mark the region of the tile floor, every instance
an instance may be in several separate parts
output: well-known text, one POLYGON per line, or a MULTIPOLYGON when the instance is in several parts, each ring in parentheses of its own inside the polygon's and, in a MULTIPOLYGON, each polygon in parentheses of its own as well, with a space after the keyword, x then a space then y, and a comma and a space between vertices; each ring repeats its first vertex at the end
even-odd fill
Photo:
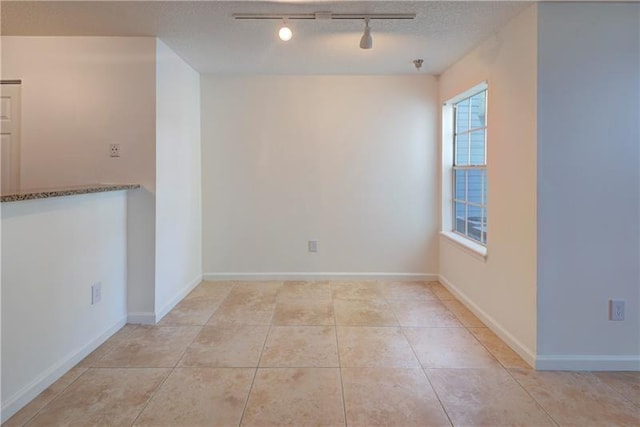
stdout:
POLYGON ((501 425, 640 426, 640 373, 535 372, 438 282, 203 282, 155 327, 127 325, 8 421, 5 425, 52 426, 60 425, 227 426, 323 425, 328 426, 497 426, 501 425))

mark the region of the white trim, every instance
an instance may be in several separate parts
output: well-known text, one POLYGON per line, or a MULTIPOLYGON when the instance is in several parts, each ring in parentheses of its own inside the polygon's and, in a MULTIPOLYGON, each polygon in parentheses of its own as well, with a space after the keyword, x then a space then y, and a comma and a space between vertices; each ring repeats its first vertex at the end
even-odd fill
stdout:
POLYGON ((85 345, 78 349, 74 350, 40 374, 32 381, 2 403, 2 407, 0 417, 3 423, 16 413, 48 387, 56 381, 83 359, 102 344, 126 324, 126 319, 124 317, 108 328, 100 335, 85 345))
POLYGON ((452 245, 461 249, 465 252, 482 261, 486 263, 487 255, 487 248, 484 246, 474 242, 469 239, 459 235, 453 232, 447 231, 441 231, 440 235, 445 238, 444 240, 454 244, 452 245))
POLYGON ((340 272, 273 272, 251 273, 232 272, 220 273, 214 273, 210 272, 203 275, 203 280, 208 281, 239 280, 253 280, 257 281, 262 280, 280 281, 293 280, 305 280, 309 281, 320 280, 396 280, 419 281, 432 281, 438 279, 438 275, 431 273, 380 273, 360 272, 354 273, 340 272))
POLYGON ((538 355, 535 366, 537 370, 559 370, 582 371, 640 371, 640 356, 636 355, 621 356, 613 355, 538 355))
POLYGON ((484 80, 463 92, 456 95, 443 103, 443 105, 452 105, 457 103, 460 101, 473 96, 485 90, 488 90, 489 85, 488 80, 484 80))
POLYGON ((185 297, 199 284, 201 283, 203 276, 199 275, 192 280, 177 293, 160 311, 156 313, 156 318, 158 322, 185 297))
POLYGON ((156 325, 156 314, 153 312, 135 312, 133 313, 128 313, 127 318, 127 323, 131 324, 156 325))
POLYGON ((471 311, 490 329, 506 343, 510 347, 517 353, 531 366, 536 366, 536 357, 535 352, 530 349, 512 335, 495 320, 495 319, 480 308, 470 299, 460 291, 447 279, 443 275, 439 275, 439 281, 444 286, 453 294, 471 311))

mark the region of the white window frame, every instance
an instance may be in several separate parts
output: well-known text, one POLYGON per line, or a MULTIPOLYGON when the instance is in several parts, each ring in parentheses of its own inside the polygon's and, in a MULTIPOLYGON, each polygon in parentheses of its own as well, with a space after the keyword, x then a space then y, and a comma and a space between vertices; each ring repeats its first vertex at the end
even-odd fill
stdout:
MULTIPOLYGON (((487 170, 487 150, 488 132, 487 121, 485 121, 485 165, 454 166, 455 144, 455 117, 454 105, 481 92, 486 91, 488 101, 488 83, 485 81, 480 83, 452 98, 444 103, 442 111, 442 172, 441 179, 442 183, 441 214, 441 235, 445 237, 446 241, 460 248, 479 259, 486 260, 487 254, 487 245, 456 231, 455 230, 455 201, 454 174, 456 169, 482 169, 487 170)), ((487 208, 487 194, 482 207, 487 208)))

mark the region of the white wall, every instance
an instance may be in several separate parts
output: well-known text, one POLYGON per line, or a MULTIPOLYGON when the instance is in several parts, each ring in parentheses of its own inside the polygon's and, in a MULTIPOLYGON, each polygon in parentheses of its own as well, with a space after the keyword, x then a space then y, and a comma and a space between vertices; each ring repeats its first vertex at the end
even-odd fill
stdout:
POLYGON ((200 281, 202 273, 201 183, 200 120, 200 75, 165 45, 159 39, 157 43, 156 106, 156 204, 155 273, 156 281, 155 298, 156 318, 161 317, 200 281))
MULTIPOLYGON (((530 363, 534 363, 536 351, 536 166, 537 10, 535 5, 525 10, 495 35, 487 40, 443 73, 440 77, 440 101, 444 102, 484 81, 488 81, 488 138, 487 142, 488 188, 488 236, 486 260, 479 259, 444 236, 440 236, 439 257, 439 271, 442 281, 451 288, 491 327, 530 363)), ((450 199, 441 200, 443 215, 450 215, 450 199)), ((443 182, 447 182, 450 172, 444 165, 441 169, 443 182)), ((450 163, 450 159, 443 159, 443 164, 450 163)))
POLYGON ((132 320, 153 317, 155 276, 155 196, 156 174, 155 166, 156 122, 156 39, 143 37, 21 37, 3 36, 2 41, 2 79, 22 79, 22 95, 21 188, 26 189, 97 183, 139 183, 143 189, 129 192, 128 215, 128 307, 132 320), (112 142, 120 144, 121 158, 109 158, 109 146, 112 142))
POLYGON ((122 192, 107 193, 7 203, 2 203, 2 354, 2 420, 4 421, 124 324, 126 317, 126 194, 122 192), (91 306, 91 285, 96 282, 102 283, 102 302, 91 306))
POLYGON ((128 191, 127 218, 127 308, 129 314, 128 321, 132 323, 155 323, 155 267, 156 225, 155 221, 156 211, 156 195, 144 188, 128 191))
POLYGON ((430 76, 286 76, 229 77, 205 76, 202 83, 203 269, 205 274, 244 273, 410 273, 423 274, 437 271, 437 160, 437 80, 430 76), (307 253, 309 239, 319 240, 319 253, 307 253))
POLYGON ((21 187, 25 189, 105 182, 132 182, 141 184, 153 193, 155 186, 155 39, 142 37, 21 37, 3 36, 2 41, 2 79, 22 79, 22 93, 21 187), (109 158, 110 143, 120 143, 122 156, 117 159, 109 158))
POLYGON ((538 125, 538 293, 539 368, 566 369, 640 369, 640 254, 639 163, 640 131, 638 122, 640 115, 640 4, 620 4, 542 3, 539 7, 538 44, 539 48, 538 125), (611 297, 626 300, 626 320, 621 322, 608 321, 608 301, 611 297))

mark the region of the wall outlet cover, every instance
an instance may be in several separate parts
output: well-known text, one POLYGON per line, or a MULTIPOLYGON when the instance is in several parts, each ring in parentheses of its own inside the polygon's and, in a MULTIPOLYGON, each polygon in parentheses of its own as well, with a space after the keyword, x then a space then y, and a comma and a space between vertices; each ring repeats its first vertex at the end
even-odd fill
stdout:
POLYGON ((625 300, 613 300, 613 299, 609 301, 609 320, 616 321, 623 321, 625 318, 625 300))
POLYGON ((91 304, 94 305, 100 302, 101 300, 101 284, 102 283, 98 282, 94 284, 93 284, 91 288, 91 304))
POLYGON ((110 144, 110 157, 120 157, 120 145, 118 144, 110 144))

